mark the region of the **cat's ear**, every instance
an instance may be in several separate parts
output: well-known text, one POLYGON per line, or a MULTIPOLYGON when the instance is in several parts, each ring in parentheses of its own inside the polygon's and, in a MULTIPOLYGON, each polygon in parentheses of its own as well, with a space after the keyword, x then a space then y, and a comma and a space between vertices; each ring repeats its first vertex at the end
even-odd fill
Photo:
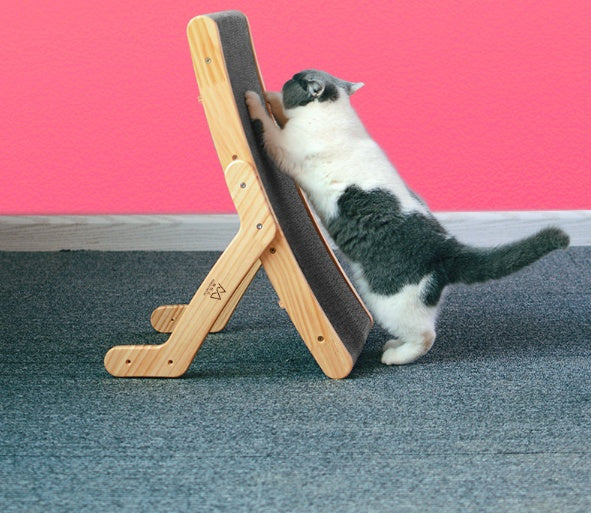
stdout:
POLYGON ((307 80, 307 90, 309 95, 313 98, 317 98, 323 93, 325 86, 323 82, 313 79, 307 80))
POLYGON ((362 82, 359 82, 355 83, 348 83, 348 88, 347 88, 349 96, 350 95, 351 95, 364 86, 364 83, 362 82))

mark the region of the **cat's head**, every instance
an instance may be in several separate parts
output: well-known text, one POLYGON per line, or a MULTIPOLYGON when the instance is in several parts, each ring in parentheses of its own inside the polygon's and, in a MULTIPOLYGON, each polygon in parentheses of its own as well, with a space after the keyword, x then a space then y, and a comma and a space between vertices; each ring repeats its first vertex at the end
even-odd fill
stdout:
POLYGON ((325 72, 317 70, 305 70, 298 73, 291 79, 285 83, 282 90, 284 109, 293 109, 314 102, 333 102, 337 101, 341 98, 349 96, 362 87, 363 83, 354 83, 345 81, 337 78, 325 72))

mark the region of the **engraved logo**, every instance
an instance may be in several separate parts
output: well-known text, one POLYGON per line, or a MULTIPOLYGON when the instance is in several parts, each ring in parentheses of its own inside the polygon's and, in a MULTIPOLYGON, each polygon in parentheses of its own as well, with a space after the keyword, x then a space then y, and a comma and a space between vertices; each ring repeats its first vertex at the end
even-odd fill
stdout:
POLYGON ((226 291, 222 285, 214 280, 212 280, 205 291, 204 295, 209 295, 210 298, 216 300, 221 300, 221 294, 225 293, 226 291))

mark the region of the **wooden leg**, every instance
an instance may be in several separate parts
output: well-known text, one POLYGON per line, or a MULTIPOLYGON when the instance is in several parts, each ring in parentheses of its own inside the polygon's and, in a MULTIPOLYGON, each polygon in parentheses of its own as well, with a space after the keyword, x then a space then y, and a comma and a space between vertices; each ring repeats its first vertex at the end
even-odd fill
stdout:
POLYGON ((296 260, 282 232, 279 228, 276 237, 267 250, 261 256, 261 260, 267 275, 292 321, 309 350, 324 373, 329 377, 339 379, 346 377, 351 371, 355 362, 317 301, 296 260))
POLYGON ((215 264, 177 322, 168 340, 160 345, 139 345, 117 346, 110 349, 105 356, 104 364, 108 372, 115 376, 124 377, 178 377, 186 372, 205 338, 265 249, 274 238, 276 231, 275 221, 266 201, 266 197, 253 168, 246 162, 235 160, 226 170, 226 180, 241 221, 240 230, 215 264))
MULTIPOLYGON (((223 330, 226 326, 243 295, 261 266, 260 260, 257 260, 243 280, 222 311, 210 330, 210 333, 216 333, 223 330)), ((175 325, 183 314, 187 306, 186 304, 175 304, 173 305, 163 305, 158 307, 153 311, 150 319, 151 323, 155 330, 164 333, 171 333, 175 325)))

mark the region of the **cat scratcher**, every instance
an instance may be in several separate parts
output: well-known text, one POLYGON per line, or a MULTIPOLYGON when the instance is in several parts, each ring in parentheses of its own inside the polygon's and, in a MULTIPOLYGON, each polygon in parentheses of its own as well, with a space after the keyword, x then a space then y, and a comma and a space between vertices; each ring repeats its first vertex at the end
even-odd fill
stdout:
POLYGON ((188 25, 188 37, 200 95, 228 188, 240 220, 239 231, 208 274, 188 305, 167 305, 159 307, 152 313, 151 322, 158 331, 170 333, 168 340, 161 345, 124 345, 111 348, 105 356, 105 367, 112 375, 120 377, 178 377, 186 372, 207 334, 224 328, 257 271, 262 265, 289 316, 309 350, 325 374, 332 378, 342 378, 348 375, 362 349, 372 324, 371 316, 351 285, 313 219, 306 202, 291 179, 280 173, 258 148, 244 99, 245 91, 252 90, 262 95, 263 88, 246 17, 240 12, 228 11, 194 18, 188 25))

